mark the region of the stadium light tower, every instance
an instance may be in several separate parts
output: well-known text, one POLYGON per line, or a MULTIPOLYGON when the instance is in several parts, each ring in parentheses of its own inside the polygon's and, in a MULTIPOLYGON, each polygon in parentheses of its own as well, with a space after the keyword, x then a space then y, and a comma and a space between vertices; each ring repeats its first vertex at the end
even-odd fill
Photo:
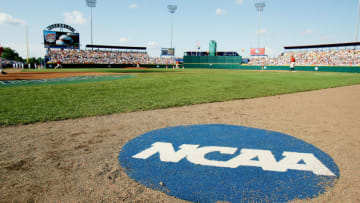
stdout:
POLYGON ((177 9, 178 8, 177 5, 168 5, 167 7, 169 11, 169 12, 171 15, 171 47, 169 48, 173 48, 173 15, 177 9))
POLYGON ((96 7, 96 0, 86 0, 86 2, 87 6, 91 8, 91 45, 93 45, 93 24, 92 17, 93 19, 92 14, 92 9, 96 7))
POLYGON ((266 6, 265 2, 258 2, 260 3, 255 3, 255 7, 257 10, 259 14, 259 21, 258 36, 258 48, 260 48, 260 44, 261 28, 261 13, 262 13, 265 6, 266 6))
POLYGON ((356 31, 355 42, 359 41, 358 40, 359 27, 360 17, 360 0, 359 0, 358 7, 358 13, 357 22, 356 31))

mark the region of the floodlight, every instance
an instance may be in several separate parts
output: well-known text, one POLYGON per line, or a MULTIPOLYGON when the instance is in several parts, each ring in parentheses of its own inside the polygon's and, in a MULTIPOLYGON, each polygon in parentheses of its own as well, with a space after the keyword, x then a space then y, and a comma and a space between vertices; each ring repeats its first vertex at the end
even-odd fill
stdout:
POLYGON ((260 44, 261 28, 261 11, 262 13, 265 6, 266 6, 265 2, 257 2, 259 3, 255 3, 255 7, 257 10, 259 14, 259 21, 258 36, 258 48, 260 48, 260 44))
MULTIPOLYGON (((174 14, 178 7, 176 6, 178 5, 168 5, 167 7, 169 11, 170 14, 174 14)), ((171 48, 173 48, 173 15, 171 15, 171 48)))
POLYGON ((93 45, 93 24, 92 17, 93 19, 92 14, 92 8, 95 8, 96 6, 96 0, 86 0, 86 2, 87 6, 91 8, 91 45, 93 45))
POLYGON ((168 5, 168 7, 166 8, 168 8, 170 13, 173 14, 174 14, 177 9, 177 5, 168 5))
POLYGON ((264 7, 266 6, 265 2, 258 2, 260 3, 255 3, 255 7, 257 8, 257 11, 262 12, 264 7))
POLYGON ((86 0, 87 6, 92 8, 96 7, 96 0, 86 0))

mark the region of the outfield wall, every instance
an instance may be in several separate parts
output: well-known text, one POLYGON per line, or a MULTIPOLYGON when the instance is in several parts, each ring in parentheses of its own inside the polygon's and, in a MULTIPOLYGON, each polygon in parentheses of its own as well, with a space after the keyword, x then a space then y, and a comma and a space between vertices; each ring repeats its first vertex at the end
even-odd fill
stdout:
MULTIPOLYGON (((69 68, 82 68, 86 69, 95 68, 121 68, 136 67, 136 64, 62 64, 62 65, 64 69, 69 68)), ((155 68, 166 68, 166 65, 162 64, 140 64, 140 67, 155 68)), ((50 69, 55 67, 57 65, 55 64, 47 64, 47 68, 49 68, 50 69)), ((169 68, 173 66, 172 65, 168 65, 169 68)))
MULTIPOLYGON (((242 56, 184 56, 184 68, 194 68, 217 69, 231 69, 254 70, 260 70, 263 68, 260 66, 246 65, 242 64, 242 56)), ((360 73, 360 66, 295 66, 295 70, 300 71, 312 71, 333 72, 353 72, 360 73)), ((288 71, 290 70, 289 66, 265 66, 267 70, 279 70, 288 71)))
MULTIPOLYGON (((237 64, 211 64, 199 63, 195 64, 184 63, 184 67, 186 68, 190 68, 211 69, 231 69, 252 70, 260 70, 263 68, 260 66, 245 65, 237 64)), ((295 66, 295 70, 298 71, 311 71, 330 72, 347 72, 360 73, 360 67, 358 66, 295 66)), ((288 71, 290 70, 289 66, 265 66, 266 70, 279 70, 288 71)))
POLYGON ((206 68, 227 69, 231 69, 236 68, 241 65, 242 61, 242 57, 240 56, 184 56, 184 64, 185 68, 206 68))
MULTIPOLYGON (((243 65, 236 63, 184 63, 184 68, 217 69, 230 69, 251 70, 261 70, 261 66, 243 65)), ((296 65, 295 70, 300 71, 311 71, 332 72, 347 72, 360 73, 360 66, 297 66, 296 65), (315 70, 316 67, 318 67, 318 70, 315 70)), ((63 64, 63 68, 118 68, 137 67, 133 64, 63 64)), ((277 70, 290 71, 289 66, 266 66, 266 70, 277 70)), ((166 68, 166 64, 140 64, 141 67, 154 68, 166 68)), ((172 68, 172 65, 168 65, 168 68, 172 68)), ((47 68, 52 68, 56 66, 52 65, 52 67, 47 68)))
MULTIPOLYGON (((300 71, 311 71, 330 72, 347 72, 360 73, 360 67, 358 66, 295 66, 295 70, 300 71)), ((266 70, 290 70, 289 66, 266 66, 266 70)), ((238 69, 252 69, 261 70, 261 66, 249 66, 245 65, 242 67, 238 69)))

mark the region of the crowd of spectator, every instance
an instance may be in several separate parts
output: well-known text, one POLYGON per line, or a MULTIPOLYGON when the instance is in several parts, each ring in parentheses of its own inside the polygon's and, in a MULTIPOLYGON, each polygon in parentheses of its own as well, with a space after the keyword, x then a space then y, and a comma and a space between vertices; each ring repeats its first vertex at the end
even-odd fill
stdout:
MULTIPOLYGON (((63 64, 139 64, 176 64, 176 59, 172 57, 151 57, 145 52, 126 52, 110 51, 92 50, 52 49, 48 52, 50 60, 49 63, 56 63, 59 61, 63 64)), ((292 52, 286 52, 281 54, 277 57, 267 57, 263 56, 257 57, 251 57, 247 65, 290 65, 290 56, 294 56, 296 61, 296 65, 302 65, 306 66, 313 65, 336 66, 360 66, 360 50, 354 49, 355 50, 344 49, 339 50, 300 51, 292 52)), ((1 59, 1 62, 4 67, 24 68, 25 63, 1 59)))
POLYGON ((48 52, 50 59, 49 63, 56 63, 59 61, 63 64, 138 64, 136 63, 143 64, 175 64, 175 58, 169 58, 157 57, 159 58, 149 57, 146 52, 125 52, 113 51, 91 50, 83 50, 63 49, 65 50, 57 49, 52 49, 48 52))
POLYGON ((302 65, 306 66, 313 65, 336 66, 350 66, 354 65, 356 66, 360 65, 360 50, 351 50, 344 49, 340 50, 315 51, 308 51, 286 52, 277 57, 254 57, 250 58, 249 65, 286 65, 290 64, 290 56, 294 56, 296 60, 296 65, 302 65))

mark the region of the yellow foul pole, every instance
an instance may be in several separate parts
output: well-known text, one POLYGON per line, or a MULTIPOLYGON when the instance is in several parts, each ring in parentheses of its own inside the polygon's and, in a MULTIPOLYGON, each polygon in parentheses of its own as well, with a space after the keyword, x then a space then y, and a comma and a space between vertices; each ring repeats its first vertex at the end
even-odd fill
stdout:
POLYGON ((26 47, 27 59, 27 63, 29 63, 29 52, 28 37, 28 26, 26 23, 26 47))

